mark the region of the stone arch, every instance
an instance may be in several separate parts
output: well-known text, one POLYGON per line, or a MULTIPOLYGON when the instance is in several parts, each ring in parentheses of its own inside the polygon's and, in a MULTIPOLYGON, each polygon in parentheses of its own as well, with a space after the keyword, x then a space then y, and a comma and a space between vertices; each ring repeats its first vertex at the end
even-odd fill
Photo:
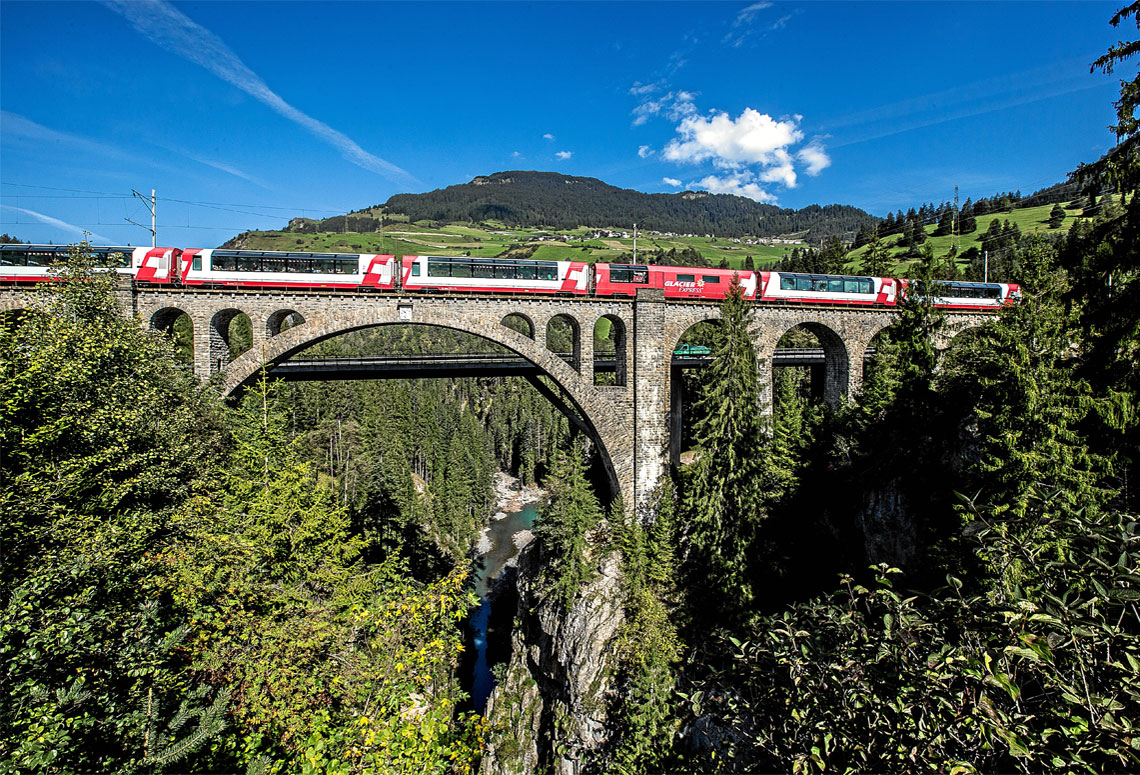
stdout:
POLYGON ((977 331, 993 320, 993 317, 986 318, 961 316, 962 317, 948 319, 945 325, 935 336, 934 346, 940 350, 946 350, 950 348, 955 340, 964 333, 977 331))
POLYGON ((615 361, 615 367, 612 380, 600 380, 596 371, 594 375, 595 384, 605 384, 617 386, 626 386, 628 382, 627 339, 627 328, 625 322, 620 316, 612 314, 603 314, 596 319, 593 332, 595 348, 594 353, 595 357, 611 355, 609 351, 598 352, 596 348, 598 327, 605 321, 609 324, 609 340, 613 342, 613 350, 612 354, 615 361))
POLYGON ((560 313, 552 316, 547 323, 545 342, 547 347, 551 352, 551 336, 559 336, 556 332, 560 327, 556 322, 560 322, 569 328, 571 339, 571 347, 569 357, 567 361, 576 372, 581 372, 581 357, 582 353, 581 326, 579 322, 574 316, 564 313, 560 313))
POLYGON ((291 328, 304 322, 304 317, 296 311, 291 309, 283 309, 273 313, 267 318, 266 325, 266 337, 268 338, 276 336, 284 330, 291 328))
POLYGON ((151 330, 166 332, 170 331, 178 319, 183 315, 189 316, 187 312, 178 307, 170 306, 158 309, 150 316, 149 326, 151 330))
POLYGON ((239 315, 244 315, 253 322, 245 312, 236 308, 230 307, 216 311, 210 319, 209 340, 209 353, 210 375, 215 374, 224 369, 231 360, 230 326, 239 315))
POLYGON ((570 364, 538 342, 503 326, 487 327, 485 318, 477 312, 456 312, 451 310, 400 304, 374 308, 345 314, 316 316, 268 340, 256 343, 252 349, 235 359, 225 369, 219 388, 224 397, 235 396, 256 379, 262 368, 285 360, 319 342, 354 330, 392 324, 432 325, 456 330, 481 337, 509 349, 538 366, 565 396, 568 407, 576 411, 597 448, 612 492, 621 495, 627 505, 633 503, 634 458, 630 424, 619 412, 617 407, 595 391, 570 364))
POLYGON ((527 315, 517 312, 512 312, 505 316, 500 322, 501 325, 533 340, 535 337, 535 325, 533 320, 527 315))
MULTIPOLYGON (((808 320, 799 322, 785 329, 777 336, 772 348, 773 355, 776 344, 785 334, 799 327, 815 335, 823 349, 825 361, 822 374, 822 395, 825 402, 834 407, 839 405, 840 401, 850 395, 851 380, 850 375, 850 360, 847 346, 843 338, 831 327, 821 322, 808 320)), ((770 384, 774 384, 774 371, 775 367, 774 363, 769 374, 770 384)))
POLYGON ((6 299, 0 302, 0 314, 6 314, 13 313, 20 314, 27 310, 30 305, 21 299, 6 299))
POLYGON ((183 361, 189 365, 194 364, 194 325, 193 318, 183 309, 173 306, 157 309, 150 317, 149 326, 151 330, 158 331, 175 339, 175 344, 178 356, 183 361), (178 336, 176 325, 184 316, 189 326, 183 337, 178 336))
POLYGON ((27 315, 32 312, 32 307, 21 300, 5 300, 0 302, 0 325, 5 326, 19 327, 25 319, 27 315))

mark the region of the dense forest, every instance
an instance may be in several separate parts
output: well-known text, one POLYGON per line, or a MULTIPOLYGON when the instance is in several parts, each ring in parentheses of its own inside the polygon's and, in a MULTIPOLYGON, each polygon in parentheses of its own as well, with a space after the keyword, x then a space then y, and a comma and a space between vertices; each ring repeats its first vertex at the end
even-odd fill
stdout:
POLYGON ((509 171, 476 178, 470 182, 422 194, 398 194, 380 206, 387 212, 405 214, 412 220, 455 221, 473 222, 498 221, 508 226, 572 229, 582 226, 632 229, 634 222, 642 229, 685 234, 711 234, 724 237, 802 235, 811 241, 856 231, 862 226, 873 225, 877 219, 860 209, 844 205, 810 206, 797 211, 764 204, 739 196, 690 191, 674 194, 651 194, 615 187, 594 178, 569 176, 551 172, 509 171))

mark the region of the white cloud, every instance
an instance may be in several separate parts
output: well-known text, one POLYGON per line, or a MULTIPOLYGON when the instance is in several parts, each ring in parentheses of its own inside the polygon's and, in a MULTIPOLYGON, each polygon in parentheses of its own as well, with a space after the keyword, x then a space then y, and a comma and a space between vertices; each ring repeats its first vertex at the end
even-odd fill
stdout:
POLYGON ((680 187, 683 185, 681 181, 677 179, 668 177, 665 177, 661 180, 664 184, 675 187, 680 187))
POLYGON ((29 209, 7 205, 0 205, 0 207, 30 216, 42 222, 68 232, 78 235, 84 235, 104 244, 109 244, 113 241, 108 238, 86 230, 78 226, 73 225, 61 220, 29 209))
POLYGON ((658 82, 643 84, 638 81, 629 89, 629 93, 636 96, 643 96, 660 90, 663 86, 662 82, 658 82))
POLYGON ((776 197, 763 189, 753 180, 752 174, 746 171, 742 171, 722 176, 710 175, 692 184, 713 193, 730 194, 745 197, 758 202, 776 202, 776 197))
POLYGON ((0 111, 0 121, 3 127, 3 133, 6 140, 15 139, 29 140, 37 144, 66 145, 92 156, 140 161, 141 159, 118 149, 81 136, 54 130, 39 124, 21 115, 5 111, 0 111))
POLYGON ((323 141, 338 149, 346 160, 365 169, 399 182, 417 182, 406 171, 366 151, 346 135, 294 108, 274 92, 215 34, 199 25, 163 0, 102 0, 105 5, 125 17, 138 32, 166 51, 175 52, 265 104, 283 117, 295 123, 323 141))
POLYGON ((522 158, 522 154, 517 151, 515 151, 511 153, 512 157, 513 158, 517 159, 522 158))
POLYGON ((555 139, 554 135, 550 133, 547 133, 543 135, 543 139, 547 140, 548 141, 552 141, 555 139))
POLYGON ((811 176, 815 176, 831 164, 831 160, 821 145, 817 142, 813 142, 796 152, 796 156, 805 166, 805 172, 811 176))
POLYGON ((555 154, 556 158, 562 160, 566 160, 571 158, 573 152, 567 151, 560 151, 555 154))
POLYGON ((666 145, 663 154, 666 159, 677 162, 699 163, 710 159, 719 168, 733 169, 750 164, 766 165, 783 162, 774 152, 802 140, 803 136, 794 120, 778 121, 751 108, 746 108, 737 119, 733 119, 725 112, 715 112, 706 118, 696 115, 686 116, 677 128, 678 136, 666 145))
POLYGON ((759 11, 772 7, 773 2, 764 2, 756 2, 739 11, 733 23, 734 28, 750 23, 759 11))
POLYGON ((641 145, 638 149, 638 156, 643 159, 653 155, 656 152, 648 145, 641 145))
POLYGON ((756 2, 739 11, 733 21, 727 34, 721 39, 722 43, 738 48, 742 46, 752 37, 758 33, 762 37, 768 33, 784 29, 795 14, 795 12, 783 15, 773 22, 757 26, 755 22, 760 12, 772 7, 773 2, 756 2))
POLYGON ((771 154, 772 162, 758 174, 761 181, 768 182, 779 182, 789 188, 795 188, 797 180, 791 155, 783 149, 777 149, 771 154))
POLYGON ((819 136, 800 148, 805 136, 799 126, 802 116, 779 119, 746 107, 736 119, 724 111, 713 111, 703 115, 697 112, 690 93, 678 92, 686 98, 683 104, 692 106, 692 113, 681 118, 675 129, 677 135, 667 143, 661 153, 662 158, 678 164, 709 165, 726 173, 709 175, 691 185, 717 193, 731 193, 764 202, 775 201, 775 195, 765 189, 764 184, 778 184, 788 188, 797 187, 799 170, 814 177, 832 163, 819 136))
POLYGON ((696 113, 696 108, 694 104, 696 93, 681 90, 676 92, 671 91, 654 100, 647 100, 633 109, 634 118, 633 125, 638 126, 645 124, 651 117, 663 114, 671 120, 677 120, 696 113))

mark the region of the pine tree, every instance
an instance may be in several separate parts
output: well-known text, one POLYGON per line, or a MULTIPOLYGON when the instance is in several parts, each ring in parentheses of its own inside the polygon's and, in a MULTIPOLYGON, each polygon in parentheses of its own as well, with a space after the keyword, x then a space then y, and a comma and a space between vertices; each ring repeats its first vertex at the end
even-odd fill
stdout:
POLYGON ((1051 210, 1048 222, 1049 229, 1058 229, 1062 224, 1066 215, 1063 207, 1059 204, 1055 204, 1051 210))
POLYGON ((540 509, 534 530, 536 537, 542 541, 542 550, 546 560, 542 578, 554 597, 569 609, 581 588, 593 576, 587 553, 587 536, 602 520, 602 511, 586 477, 586 468, 576 444, 570 453, 560 451, 556 454, 545 484, 549 494, 546 504, 540 509))
POLYGON ((868 248, 863 257, 863 271, 872 276, 879 277, 887 275, 890 267, 890 250, 885 246, 876 231, 868 244, 868 248))
POLYGON ((713 344, 713 362, 708 369, 709 378, 695 409, 698 416, 693 433, 700 455, 685 486, 684 507, 687 534, 686 565, 697 586, 717 591, 715 607, 727 611, 740 610, 752 597, 747 582, 750 550, 759 521, 763 518, 759 476, 762 446, 766 434, 759 404, 760 379, 750 329, 752 307, 745 302, 738 277, 733 280, 722 306, 713 344))
POLYGON ((973 334, 962 347, 956 349, 944 376, 948 391, 959 393, 961 405, 970 407, 977 421, 978 459, 973 490, 978 492, 969 516, 999 537, 984 554, 998 579, 998 588, 1009 594, 1037 571, 1009 553, 1011 543, 1047 557, 1057 549, 1054 521, 1040 518, 1041 496, 1048 493, 1047 511, 1083 514, 1082 518, 1096 523, 1110 494, 1103 484, 1108 462, 1089 448, 1081 433, 1095 407, 1088 384, 1073 375, 1072 348, 1073 313, 1063 300, 1068 280, 1057 264, 1055 247, 1035 236, 1021 249, 1021 303, 1004 309, 998 319, 973 334))

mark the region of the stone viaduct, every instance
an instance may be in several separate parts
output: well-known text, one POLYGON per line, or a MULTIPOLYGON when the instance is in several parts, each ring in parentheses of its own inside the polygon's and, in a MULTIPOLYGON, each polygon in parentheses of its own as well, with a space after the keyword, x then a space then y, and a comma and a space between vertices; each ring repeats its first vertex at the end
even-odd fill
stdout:
MULTIPOLYGON (((124 309, 149 328, 166 332, 184 312, 193 324, 193 369, 202 380, 212 380, 224 396, 232 396, 257 377, 262 367, 278 363, 325 339, 354 330, 392 324, 436 325, 474 334, 507 348, 537 365, 561 391, 563 401, 589 433, 604 462, 613 489, 631 509, 644 505, 674 454, 680 426, 678 393, 670 365, 672 352, 690 326, 719 317, 718 304, 666 301, 659 289, 641 289, 636 299, 574 297, 378 294, 307 291, 206 290, 133 284, 118 291, 124 309), (617 372, 611 384, 595 384, 593 369, 593 330, 602 317, 610 322, 617 351, 617 372), (251 349, 230 362, 227 335, 230 322, 239 314, 248 315, 254 336, 251 349), (547 349, 545 333, 556 318, 573 331, 573 357, 568 361, 547 349), (524 320, 530 333, 524 335, 503 322, 509 315, 524 320)), ((858 392, 862 383, 864 354, 875 335, 892 323, 896 314, 887 309, 802 305, 756 306, 754 317, 754 339, 763 379, 762 406, 770 406, 773 355, 784 333, 799 326, 817 335, 825 351, 824 399, 833 404, 858 392)), ((942 346, 959 331, 981 324, 987 314, 950 313, 942 346)), ((0 313, 30 305, 36 290, 0 289, 0 313)))

